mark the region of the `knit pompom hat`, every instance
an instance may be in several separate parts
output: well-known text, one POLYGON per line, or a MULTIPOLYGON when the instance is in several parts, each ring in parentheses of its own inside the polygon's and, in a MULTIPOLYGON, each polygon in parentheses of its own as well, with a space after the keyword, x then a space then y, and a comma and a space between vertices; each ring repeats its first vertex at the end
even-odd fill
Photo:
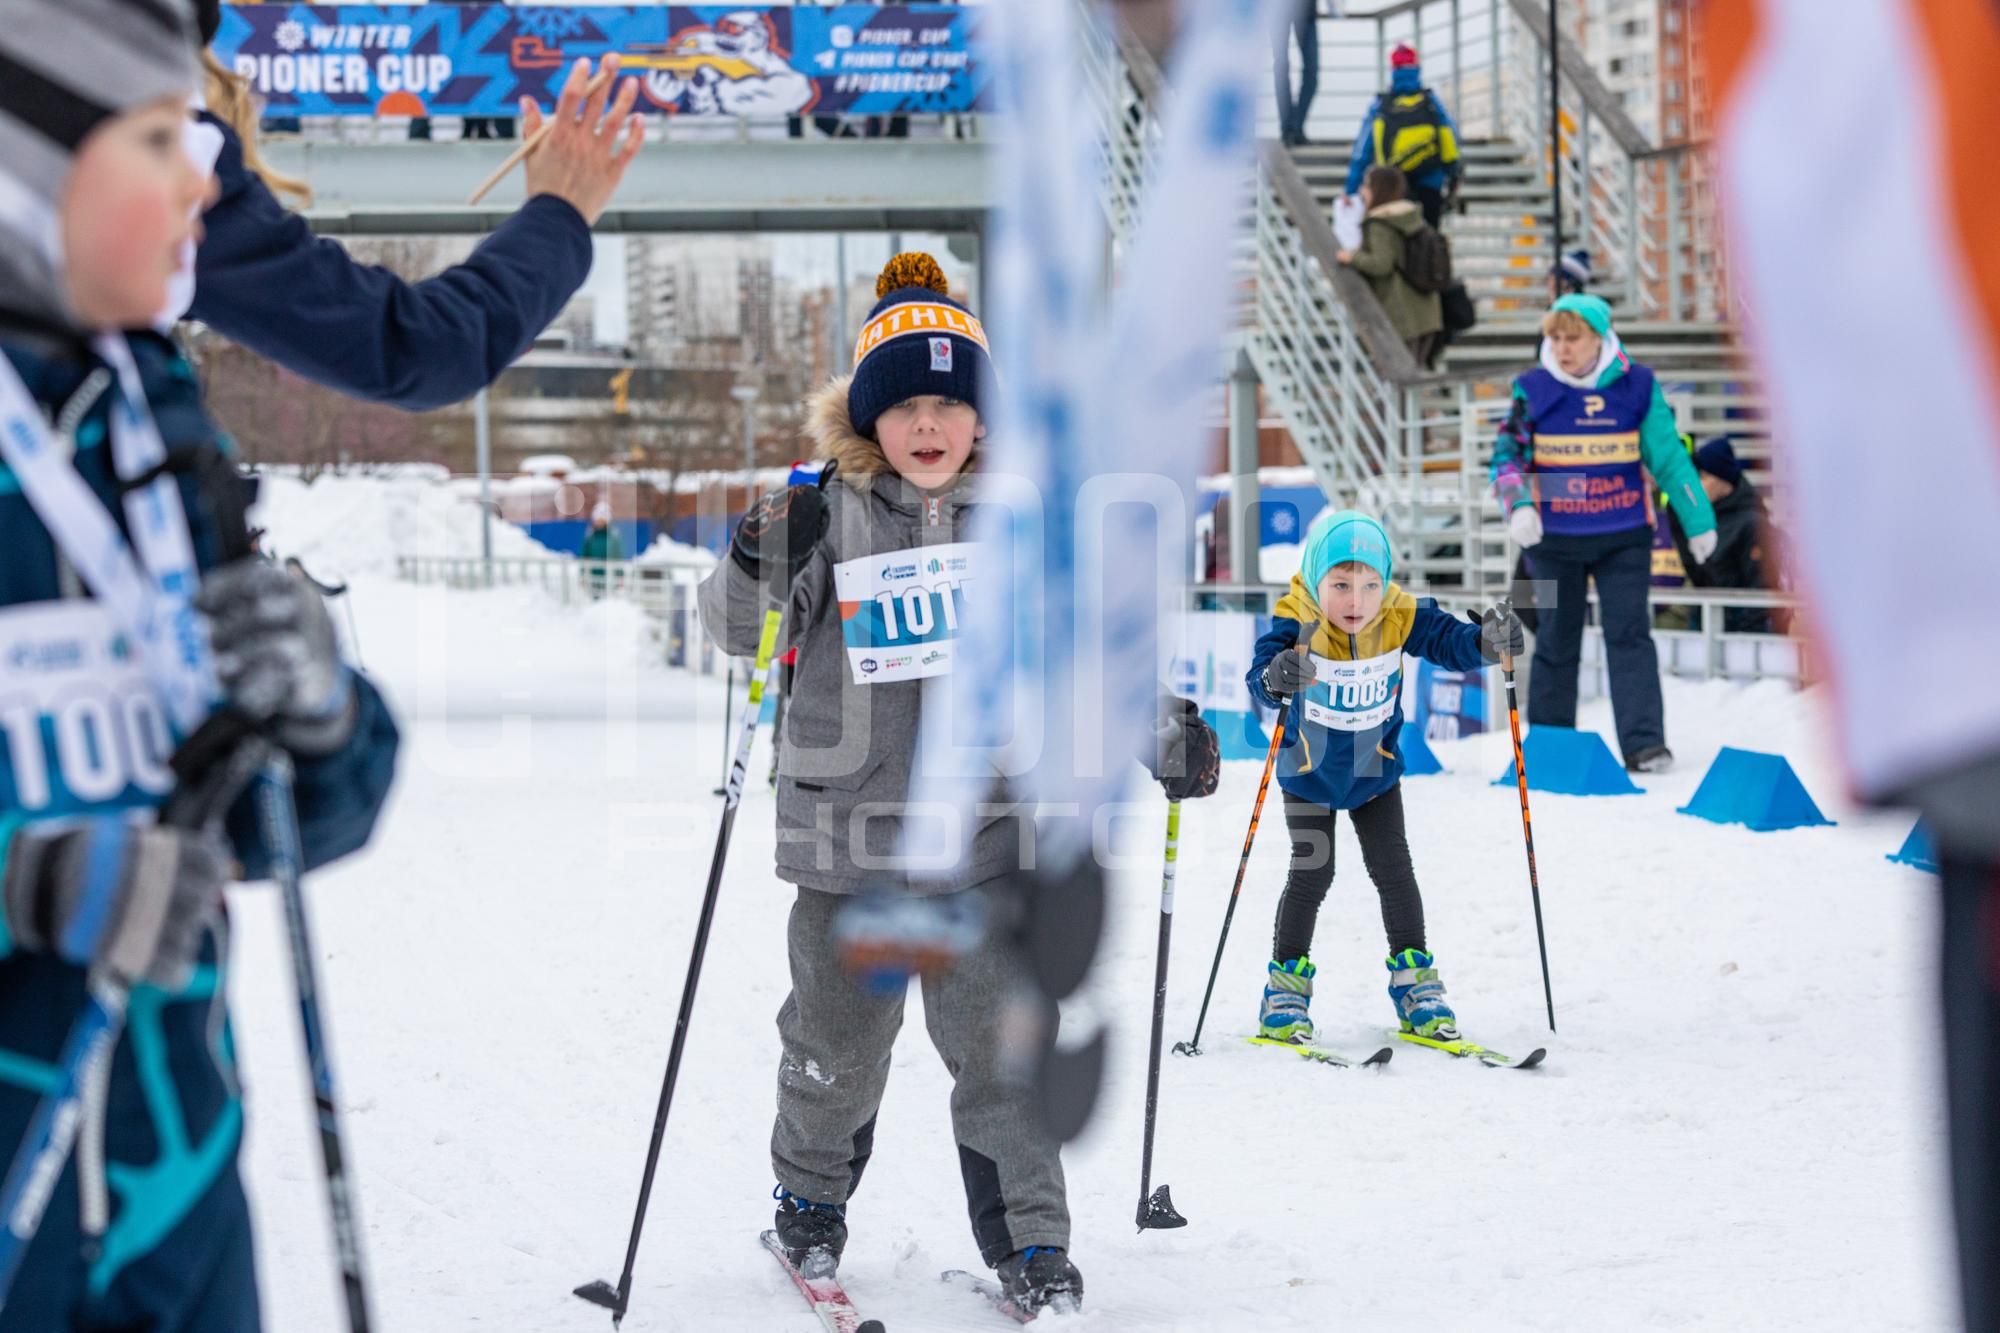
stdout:
POLYGON ((967 308, 950 297, 948 283, 936 259, 924 252, 909 252, 892 257, 876 284, 878 299, 855 345, 853 377, 848 390, 849 415, 855 432, 872 439, 877 419, 883 411, 914 396, 935 395, 956 398, 978 407, 989 364, 989 349, 983 327, 967 308))

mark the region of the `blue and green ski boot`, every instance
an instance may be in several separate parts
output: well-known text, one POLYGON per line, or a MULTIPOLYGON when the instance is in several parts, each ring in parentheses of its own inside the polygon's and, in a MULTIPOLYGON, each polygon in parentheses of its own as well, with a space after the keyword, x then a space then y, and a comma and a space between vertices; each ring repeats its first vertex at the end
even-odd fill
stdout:
POLYGON ((1260 1011, 1259 1035, 1268 1039, 1299 1043, 1311 1042, 1315 1030, 1308 1013, 1316 967, 1305 956, 1283 962, 1274 960, 1270 963, 1260 1011))
POLYGON ((1390 976, 1388 992, 1396 1008, 1402 1031, 1441 1041, 1453 1041, 1459 1038, 1454 1012, 1445 999, 1445 988, 1438 975, 1433 955, 1418 949, 1406 949, 1387 958, 1386 963, 1390 976))

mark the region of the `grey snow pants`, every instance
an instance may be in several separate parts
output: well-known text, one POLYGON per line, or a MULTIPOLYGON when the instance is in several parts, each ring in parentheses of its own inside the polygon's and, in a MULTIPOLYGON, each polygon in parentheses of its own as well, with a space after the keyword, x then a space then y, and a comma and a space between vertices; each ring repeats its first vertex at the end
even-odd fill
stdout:
MULTIPOLYGON (((855 1190, 872 1151, 876 1115, 886 1086, 893 1044, 902 1024, 907 992, 885 997, 864 993, 843 970, 830 933, 842 896, 800 887, 790 915, 788 943, 792 988, 777 1017, 782 1046, 771 1156, 774 1172, 784 1189, 808 1200, 845 1204, 855 1190)), ((1044 1131, 1026 1093, 1002 1074, 996 1025, 1017 965, 1007 949, 986 946, 961 960, 951 972, 922 981, 927 1031, 954 1081, 950 1110, 974 1237, 988 1266, 1030 1246, 1069 1247, 1070 1222, 1058 1141, 1044 1131)))

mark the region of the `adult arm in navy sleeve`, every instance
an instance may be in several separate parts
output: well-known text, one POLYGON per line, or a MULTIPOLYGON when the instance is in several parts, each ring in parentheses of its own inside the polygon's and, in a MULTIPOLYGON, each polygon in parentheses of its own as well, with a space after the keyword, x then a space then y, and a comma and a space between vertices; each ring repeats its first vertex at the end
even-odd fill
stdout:
POLYGON ((241 143, 226 125, 203 113, 225 136, 217 167, 218 199, 203 217, 205 233, 196 255, 196 294, 187 315, 289 370, 348 395, 418 412, 461 401, 489 384, 531 345, 586 279, 593 261, 589 224, 573 205, 549 193, 534 196, 484 240, 465 262, 422 282, 408 283, 383 268, 358 262, 332 239, 316 237, 301 218, 285 209, 243 160, 241 143))
MULTIPOLYGON (((359 850, 369 840, 393 779, 400 735, 384 701, 369 682, 358 674, 353 677, 357 709, 355 731, 346 746, 327 757, 297 761, 294 788, 305 871, 312 870, 359 850)), ((270 877, 271 859, 259 833, 253 794, 248 792, 232 807, 227 823, 228 835, 244 866, 244 879, 253 881, 270 877)))
POLYGON ((1405 652, 1452 671, 1472 671, 1489 665, 1480 650, 1480 626, 1457 618, 1439 609, 1434 599, 1420 598, 1410 634, 1405 644, 1405 652))

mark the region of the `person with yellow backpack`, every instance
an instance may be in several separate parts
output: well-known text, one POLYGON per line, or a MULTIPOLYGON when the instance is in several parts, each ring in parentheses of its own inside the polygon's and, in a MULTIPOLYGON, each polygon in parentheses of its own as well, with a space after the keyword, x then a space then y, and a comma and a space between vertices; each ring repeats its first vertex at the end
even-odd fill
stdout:
POLYGON ((1355 196, 1371 166, 1379 164, 1398 168, 1409 180, 1409 196, 1420 205, 1427 225, 1440 228, 1447 195, 1456 193, 1462 168, 1456 125, 1442 103, 1423 82, 1418 53, 1406 43, 1398 43, 1391 55, 1391 86, 1371 104, 1354 142, 1344 193, 1355 196))

